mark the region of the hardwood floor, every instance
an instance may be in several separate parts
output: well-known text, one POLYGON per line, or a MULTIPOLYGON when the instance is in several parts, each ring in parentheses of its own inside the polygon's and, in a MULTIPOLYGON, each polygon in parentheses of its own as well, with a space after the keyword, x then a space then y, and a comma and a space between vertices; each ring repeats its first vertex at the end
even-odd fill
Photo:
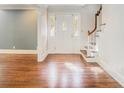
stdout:
POLYGON ((26 88, 37 87, 37 88, 41 87, 42 88, 49 88, 54 87, 58 88, 62 87, 69 88, 80 88, 87 87, 91 88, 92 87, 103 88, 107 87, 108 88, 113 87, 113 88, 117 87, 121 87, 118 83, 101 68, 98 64, 94 63, 86 63, 80 55, 49 55, 44 62, 38 63, 37 63, 36 59, 36 55, 15 55, 9 54, 11 55, 4 54, 0 54, 0 87, 11 88, 21 88, 19 87, 26 88))

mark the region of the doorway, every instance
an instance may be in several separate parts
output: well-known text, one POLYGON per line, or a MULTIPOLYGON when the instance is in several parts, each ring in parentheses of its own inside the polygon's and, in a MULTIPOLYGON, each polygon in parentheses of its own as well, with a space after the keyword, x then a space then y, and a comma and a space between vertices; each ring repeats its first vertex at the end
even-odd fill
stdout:
POLYGON ((79 53, 80 51, 80 18, 79 14, 60 14, 56 15, 49 15, 48 21, 49 25, 48 36, 49 34, 48 39, 48 48, 50 53, 71 53, 71 54, 75 53, 79 53))

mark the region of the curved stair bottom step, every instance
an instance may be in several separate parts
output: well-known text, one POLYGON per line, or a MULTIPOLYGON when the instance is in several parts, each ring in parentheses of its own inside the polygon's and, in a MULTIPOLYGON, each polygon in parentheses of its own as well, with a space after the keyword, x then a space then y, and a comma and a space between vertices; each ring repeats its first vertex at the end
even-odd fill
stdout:
POLYGON ((84 58, 86 62, 98 62, 98 58, 94 56, 87 56, 82 53, 81 54, 83 58, 84 58))

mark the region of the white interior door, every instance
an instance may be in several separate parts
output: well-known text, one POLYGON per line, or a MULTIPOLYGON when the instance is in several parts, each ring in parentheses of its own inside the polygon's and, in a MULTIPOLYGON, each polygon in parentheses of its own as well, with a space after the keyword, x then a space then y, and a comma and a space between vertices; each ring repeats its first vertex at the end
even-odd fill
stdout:
POLYGON ((74 35, 73 22, 73 16, 71 15, 56 15, 56 27, 55 36, 49 37, 49 49, 53 51, 51 51, 49 52, 56 53, 79 53, 80 49, 80 35, 75 37, 74 35))

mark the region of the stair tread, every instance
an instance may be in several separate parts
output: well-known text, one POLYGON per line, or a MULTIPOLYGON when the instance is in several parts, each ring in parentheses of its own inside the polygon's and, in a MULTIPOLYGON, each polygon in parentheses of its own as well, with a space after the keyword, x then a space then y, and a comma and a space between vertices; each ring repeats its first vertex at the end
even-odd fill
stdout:
POLYGON ((87 50, 80 50, 82 54, 83 53, 86 58, 95 58, 95 56, 87 56, 87 50))
POLYGON ((95 56, 88 56, 85 58, 95 58, 95 56))

